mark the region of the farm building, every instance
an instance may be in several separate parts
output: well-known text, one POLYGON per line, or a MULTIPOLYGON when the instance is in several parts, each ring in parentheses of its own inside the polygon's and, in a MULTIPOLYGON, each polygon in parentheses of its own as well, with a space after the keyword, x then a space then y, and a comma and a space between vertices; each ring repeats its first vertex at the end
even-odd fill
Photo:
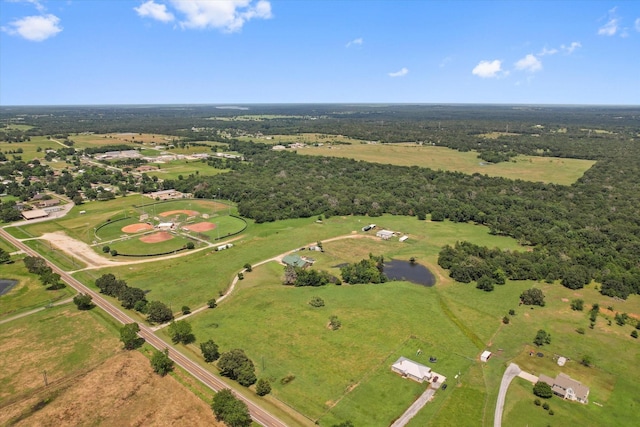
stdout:
POLYGON ((484 351, 480 356, 480 360, 483 362, 487 362, 491 356, 493 354, 489 351, 484 351))
POLYGON ((584 404, 588 404, 589 387, 585 386, 578 381, 577 381, 565 374, 561 373, 554 379, 543 374, 539 376, 539 381, 543 381, 551 386, 553 393, 567 400, 577 401, 584 404))
POLYGON ((26 220, 30 220, 34 219, 47 217, 49 215, 46 211, 39 209, 33 209, 35 210, 23 211, 22 210, 21 214, 26 220))
POLYGON ((431 368, 411 360, 404 357, 400 357, 391 367, 391 370, 403 376, 413 380, 421 383, 425 381, 431 381, 432 375, 431 368))
POLYGON ((283 257, 282 261, 285 265, 302 268, 305 268, 313 264, 314 260, 310 258, 304 257, 304 258, 294 254, 290 254, 283 257))
POLYGON ((384 240, 387 240, 394 236, 396 234, 392 231, 386 230, 381 230, 376 233, 376 236, 384 240))

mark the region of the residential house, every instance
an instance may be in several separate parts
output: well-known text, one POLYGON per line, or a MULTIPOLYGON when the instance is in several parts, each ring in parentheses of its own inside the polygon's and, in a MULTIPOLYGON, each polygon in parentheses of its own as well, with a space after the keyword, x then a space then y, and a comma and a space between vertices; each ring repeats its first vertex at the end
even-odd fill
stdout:
POLYGON ((431 381, 432 375, 431 368, 411 360, 404 357, 400 357, 391 367, 391 370, 403 376, 413 380, 421 383, 425 381, 431 381))
POLYGON ((285 265, 302 268, 305 268, 313 264, 314 260, 310 258, 306 257, 301 257, 295 254, 290 254, 283 257, 282 261, 285 265))
POLYGON ((539 376, 538 380, 546 383, 550 385, 554 393, 564 399, 576 401, 584 404, 588 403, 589 388, 578 381, 573 379, 564 373, 561 373, 554 379, 543 374, 539 376))

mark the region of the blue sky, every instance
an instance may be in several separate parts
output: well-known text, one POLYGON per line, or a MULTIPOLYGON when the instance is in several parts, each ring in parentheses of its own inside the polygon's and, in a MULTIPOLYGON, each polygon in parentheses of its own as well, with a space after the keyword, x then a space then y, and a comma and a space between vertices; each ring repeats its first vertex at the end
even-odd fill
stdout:
POLYGON ((249 0, 0 0, 0 105, 234 103, 479 103, 640 105, 640 1, 543 1, 249 0))

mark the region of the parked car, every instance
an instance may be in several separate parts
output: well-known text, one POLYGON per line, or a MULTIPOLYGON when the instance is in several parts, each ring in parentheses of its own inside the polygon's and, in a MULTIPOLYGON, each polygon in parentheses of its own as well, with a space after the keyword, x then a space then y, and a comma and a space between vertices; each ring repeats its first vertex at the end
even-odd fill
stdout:
POLYGON ((446 389, 448 385, 446 383, 441 386, 441 390, 444 390, 442 391, 446 390, 446 389))
POLYGON ((437 383, 439 378, 439 376, 435 376, 433 379, 433 383, 437 383))

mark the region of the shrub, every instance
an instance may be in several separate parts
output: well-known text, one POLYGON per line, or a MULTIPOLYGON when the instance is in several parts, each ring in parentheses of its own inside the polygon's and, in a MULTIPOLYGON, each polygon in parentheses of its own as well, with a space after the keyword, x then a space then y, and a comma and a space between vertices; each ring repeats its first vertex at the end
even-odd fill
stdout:
POLYGON ((189 250, 191 250, 195 248, 195 246, 193 242, 189 241, 188 243, 187 241, 186 248, 189 250))
POLYGON ((186 306, 182 306, 182 311, 183 315, 186 315, 191 313, 190 307, 189 307, 185 305, 186 306))
POLYGON ((510 320, 508 316, 504 316, 502 320, 503 324, 509 324, 510 320))
POLYGON ((244 267, 244 268, 247 272, 251 272, 252 270, 252 265, 249 263, 245 263, 243 267, 244 267))
POLYGON ((110 252, 111 256, 115 256, 114 257, 118 255, 118 254, 117 250, 113 249, 111 249, 110 252))
POLYGON ((314 307, 323 307, 325 304, 323 299, 319 297, 314 297, 309 301, 309 305, 313 306, 314 307))
POLYGON ((535 385, 533 389, 533 392, 536 396, 547 399, 552 397, 553 393, 553 392, 550 385, 543 381, 538 381, 535 385))
POLYGON ((547 404, 546 402, 542 405, 543 409, 548 410, 549 410, 550 407, 548 403, 547 404))
POLYGON ((217 303, 215 298, 211 298, 207 303, 208 307, 211 308, 215 308, 217 307, 217 303))
POLYGON ((554 415, 554 411, 550 409, 549 410, 548 414, 553 416, 554 415))
POLYGON ((336 315, 332 315, 330 318, 329 327, 332 330, 338 330, 341 326, 341 322, 336 315))
POLYGON ((110 248, 109 246, 103 246, 102 248, 102 252, 105 253, 109 253, 111 249, 110 248))
POLYGON ((571 301, 571 309, 575 311, 583 311, 584 305, 584 301, 581 299, 575 299, 571 301))
POLYGON ((576 331, 578 334, 583 334, 584 336, 585 332, 585 329, 581 327, 579 328, 577 328, 576 331))
POLYGON ((541 403, 540 399, 536 398, 534 401, 534 403, 536 406, 540 406, 541 404, 541 403))
POLYGON ((510 309, 509 311, 509 315, 514 316, 516 314, 514 309, 510 309))
POLYGON ((632 338, 636 339, 638 338, 638 334, 637 330, 634 329, 631 333, 632 334, 630 334, 632 338))
POLYGON ((244 276, 242 272, 239 272, 237 275, 237 276, 239 280, 243 280, 244 278, 244 276))

